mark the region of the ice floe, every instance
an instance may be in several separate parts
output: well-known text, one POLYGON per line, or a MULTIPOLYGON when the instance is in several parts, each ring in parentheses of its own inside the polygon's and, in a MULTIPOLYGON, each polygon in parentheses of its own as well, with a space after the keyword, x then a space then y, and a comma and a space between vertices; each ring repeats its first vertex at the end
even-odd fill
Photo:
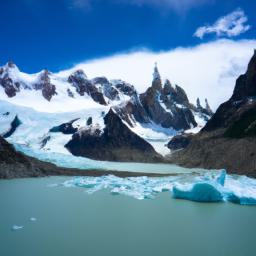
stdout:
POLYGON ((182 174, 175 176, 161 177, 155 178, 143 176, 144 177, 138 177, 122 178, 111 175, 96 177, 78 177, 65 181, 60 185, 67 187, 77 187, 84 188, 87 193, 91 194, 104 189, 108 189, 112 195, 126 195, 140 200, 145 199, 154 199, 156 195, 162 192, 169 191, 173 198, 185 199, 193 201, 206 202, 223 202, 227 201, 244 205, 256 205, 256 180, 245 176, 231 175, 227 175, 225 170, 220 171, 210 171, 201 175, 195 174, 182 174))
POLYGON ((16 231, 24 228, 24 226, 13 225, 11 229, 13 230, 11 231, 16 231))
POLYGON ((208 177, 203 177, 202 181, 200 181, 190 184, 192 183, 182 184, 176 184, 173 188, 172 194, 174 198, 187 199, 187 200, 203 202, 214 202, 223 201, 224 199, 223 187, 225 182, 226 175, 226 171, 222 170, 219 176, 215 179, 211 179, 208 177))

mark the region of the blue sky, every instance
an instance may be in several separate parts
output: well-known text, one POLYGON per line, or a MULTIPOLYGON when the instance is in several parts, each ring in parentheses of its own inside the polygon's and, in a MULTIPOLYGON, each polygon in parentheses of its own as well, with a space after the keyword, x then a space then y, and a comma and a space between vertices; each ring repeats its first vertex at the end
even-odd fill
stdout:
POLYGON ((110 56, 116 53, 131 51, 138 49, 145 48, 155 51, 165 51, 179 47, 193 46, 222 38, 229 38, 233 40, 252 39, 256 38, 255 26, 256 22, 256 1, 252 0, 121 0, 17 0, 7 1, 1 0, 1 8, 0 23, 1 27, 0 48, 0 65, 11 59, 26 72, 36 72, 46 67, 53 72, 70 67, 76 63, 105 56, 110 56), (242 17, 234 17, 242 21, 242 29, 239 23, 236 28, 230 32, 231 29, 219 31, 219 25, 216 31, 216 20, 235 11, 242 12, 242 17), (200 33, 195 34, 196 30, 203 26, 200 33))

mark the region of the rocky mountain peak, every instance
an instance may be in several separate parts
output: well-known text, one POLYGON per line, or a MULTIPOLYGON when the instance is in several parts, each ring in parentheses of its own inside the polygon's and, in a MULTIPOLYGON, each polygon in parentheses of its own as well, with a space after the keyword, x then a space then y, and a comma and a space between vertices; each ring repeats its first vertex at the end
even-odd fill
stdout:
POLYGON ((69 79, 73 79, 73 78, 82 80, 87 79, 87 76, 82 69, 79 69, 77 70, 70 75, 69 78, 69 79))
POLYGON ((202 108, 200 101, 200 99, 198 97, 196 101, 196 106, 198 110, 201 110, 202 108))
POLYGON ((50 101, 53 96, 57 94, 56 90, 56 86, 55 85, 51 83, 51 81, 50 77, 51 73, 49 70, 45 69, 39 74, 39 78, 38 80, 33 86, 35 90, 42 90, 42 94, 44 98, 48 101, 50 101))
POLYGON ((231 98, 231 100, 239 101, 240 100, 244 100, 249 97, 255 97, 256 95, 256 52, 254 49, 254 53, 248 65, 246 73, 242 75, 237 79, 233 94, 231 98))
POLYGON ((245 74, 239 76, 236 82, 233 94, 229 100, 221 104, 212 117, 207 123, 202 131, 211 131, 219 129, 226 130, 226 134, 234 136, 241 136, 247 134, 245 131, 255 119, 254 114, 256 102, 256 52, 254 49, 254 53, 248 65, 247 70, 245 74))
POLYGON ((8 61, 4 66, 0 68, 0 76, 5 73, 6 76, 13 76, 10 74, 16 74, 14 73, 19 72, 19 70, 15 63, 12 61, 8 61))
POLYGON ((175 85, 176 97, 176 102, 180 104, 184 104, 185 105, 189 103, 189 101, 186 93, 184 89, 177 85, 175 85))
POLYGON ((20 91, 20 84, 17 80, 16 82, 16 76, 19 71, 17 67, 13 62, 9 61, 6 65, 0 68, 0 85, 4 88, 5 92, 8 97, 12 97, 16 96, 16 93, 20 91))
POLYGON ((42 70, 39 75, 39 79, 44 82, 50 82, 50 78, 51 72, 49 70, 45 69, 46 70, 42 70))
POLYGON ((158 90, 158 91, 162 90, 162 83, 160 74, 158 70, 157 63, 155 63, 155 65, 153 75, 152 87, 154 90, 158 90))
POLYGON ((209 114, 209 115, 213 115, 213 112, 208 102, 207 98, 205 98, 205 108, 209 114))
POLYGON ((10 60, 10 61, 7 62, 6 66, 9 68, 17 68, 17 67, 14 62, 10 60))
POLYGON ((168 79, 166 79, 164 85, 163 90, 163 94, 167 95, 171 95, 171 94, 175 93, 175 89, 173 87, 171 83, 168 79))
POLYGON ((109 82, 107 78, 103 76, 101 77, 96 77, 92 79, 92 83, 95 84, 101 84, 102 85, 109 84, 109 82))

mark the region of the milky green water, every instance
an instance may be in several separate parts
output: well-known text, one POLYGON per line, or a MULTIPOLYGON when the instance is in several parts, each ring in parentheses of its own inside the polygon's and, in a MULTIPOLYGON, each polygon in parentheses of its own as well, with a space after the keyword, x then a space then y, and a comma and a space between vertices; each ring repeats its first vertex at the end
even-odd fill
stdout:
POLYGON ((79 255, 98 256, 106 255, 111 256, 156 256, 197 255, 209 256, 213 255, 224 256, 256 256, 256 207, 242 206, 229 203, 197 203, 188 201, 172 199, 169 192, 162 193, 155 200, 139 200, 126 196, 113 196, 107 191, 100 191, 92 195, 85 194, 82 188, 48 187, 47 184, 59 183, 69 178, 61 177, 50 177, 52 178, 24 179, 5 181, 0 181, 0 256, 75 256, 79 255), (24 225, 23 229, 16 231, 11 231, 12 225, 24 225), (29 217, 37 217, 37 222, 31 222, 29 217))

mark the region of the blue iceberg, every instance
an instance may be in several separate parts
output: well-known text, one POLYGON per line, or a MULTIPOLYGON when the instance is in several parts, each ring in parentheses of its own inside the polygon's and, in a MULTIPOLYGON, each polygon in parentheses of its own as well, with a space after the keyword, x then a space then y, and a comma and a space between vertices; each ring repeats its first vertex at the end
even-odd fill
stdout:
POLYGON ((172 194, 174 198, 192 200, 190 201, 207 202, 216 202, 223 201, 224 199, 223 187, 225 182, 226 176, 226 171, 222 170, 220 174, 217 178, 216 180, 212 180, 206 177, 205 180, 196 182, 193 184, 182 184, 184 185, 177 184, 173 187, 172 194))
POLYGON ((199 182, 192 185, 177 185, 173 187, 173 189, 172 194, 174 198, 185 199, 193 201, 204 202, 216 202, 223 201, 224 196, 223 195, 221 191, 213 184, 206 182, 199 182))

